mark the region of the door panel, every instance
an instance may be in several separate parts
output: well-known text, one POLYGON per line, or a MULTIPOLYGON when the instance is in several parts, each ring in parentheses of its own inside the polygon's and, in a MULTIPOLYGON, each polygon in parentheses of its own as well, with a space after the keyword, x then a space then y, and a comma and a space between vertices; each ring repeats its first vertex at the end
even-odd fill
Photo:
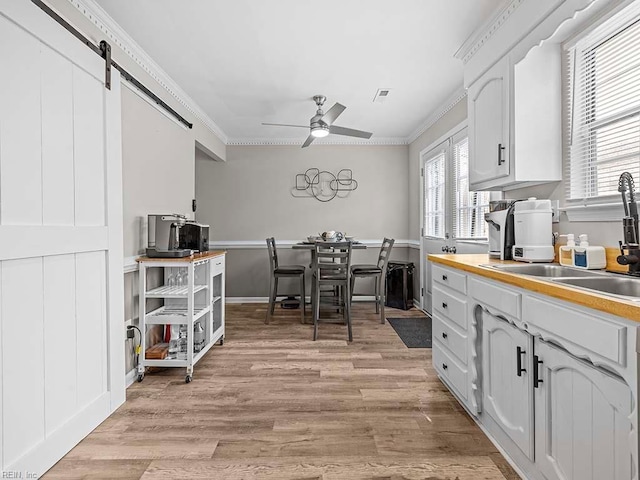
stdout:
POLYGON ((104 160, 104 112, 102 98, 102 91, 104 87, 99 81, 78 68, 73 69, 73 79, 74 93, 73 98, 74 132, 75 208, 75 226, 101 226, 105 224, 105 212, 104 197, 105 193, 104 160))
POLYGON ((76 367, 77 349, 76 290, 75 255, 57 255, 45 257, 43 270, 44 280, 44 312, 45 390, 47 397, 45 408, 45 432, 52 432, 71 418, 76 411, 77 405, 78 371, 76 367))
POLYGON ((529 364, 531 349, 531 337, 507 322, 482 310, 483 360, 483 404, 485 413, 491 416, 522 451, 526 455, 533 460, 532 389, 529 364), (525 351, 521 356, 522 366, 526 371, 517 376, 517 346, 525 351))
POLYGON ((631 411, 631 389, 619 379, 571 356, 567 353, 536 338, 535 350, 542 363, 540 373, 543 381, 535 391, 536 462, 548 480, 595 480, 604 479, 619 480, 631 478, 631 457, 629 441, 631 426, 628 417, 631 411))
POLYGON ((2 320, 3 342, 2 346, 3 366, 2 378, 3 388, 2 408, 3 422, 3 448, 5 465, 13 463, 33 445, 42 441, 45 435, 44 426, 44 356, 43 351, 44 337, 43 330, 42 275, 42 258, 30 258, 18 260, 5 261, 1 263, 2 273, 1 283, 2 291, 2 320))
POLYGON ((0 16, 0 57, 3 67, 8 67, 4 74, 0 75, 0 110, 6 114, 0 116, 0 163, 1 168, 0 185, 0 218, 3 225, 38 225, 42 223, 41 155, 40 50, 40 43, 16 26, 0 16), (20 161, 13 161, 19 157, 20 161))
POLYGON ((51 49, 43 46, 41 54, 42 68, 46 71, 56 72, 56 74, 42 77, 41 81, 42 121, 42 181, 43 203, 43 225, 61 225, 70 226, 74 225, 74 136, 73 97, 73 66, 59 54, 51 49))

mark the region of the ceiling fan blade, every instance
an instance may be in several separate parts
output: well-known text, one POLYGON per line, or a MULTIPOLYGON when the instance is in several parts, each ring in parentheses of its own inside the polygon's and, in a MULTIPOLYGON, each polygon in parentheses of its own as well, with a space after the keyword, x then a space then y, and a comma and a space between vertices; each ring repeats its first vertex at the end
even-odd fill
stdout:
POLYGON ((335 134, 362 138, 369 139, 372 135, 372 133, 349 128, 332 125, 329 129, 331 134, 335 134))
POLYGON ((305 148, 309 146, 315 139, 316 137, 309 135, 303 144, 301 148, 305 148))
POLYGON ((309 125, 300 125, 286 124, 268 123, 264 123, 263 121, 262 125, 271 126, 280 126, 291 127, 310 128, 309 125))
POLYGON ((324 122, 328 125, 331 125, 338 117, 338 116, 342 114, 346 107, 339 103, 335 103, 324 115, 321 119, 324 122))

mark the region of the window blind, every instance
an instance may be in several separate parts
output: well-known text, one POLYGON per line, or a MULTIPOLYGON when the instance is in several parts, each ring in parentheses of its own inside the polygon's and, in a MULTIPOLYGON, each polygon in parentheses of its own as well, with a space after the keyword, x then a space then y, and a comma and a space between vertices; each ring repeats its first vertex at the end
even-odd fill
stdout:
POLYGON ((446 151, 448 146, 448 142, 444 142, 427 154, 424 165, 423 179, 424 189, 424 231, 425 236, 444 238, 446 229, 445 222, 446 170, 446 151))
POLYGON ((452 154, 453 180, 455 186, 451 190, 452 220, 454 237, 458 239, 484 239, 488 237, 487 224, 484 219, 484 213, 489 211, 490 192, 469 192, 469 146, 466 129, 453 137, 452 154))
POLYGON ((618 178, 622 172, 628 171, 636 178, 640 178, 640 21, 638 7, 626 9, 609 19, 567 48, 565 55, 565 90, 568 103, 566 123, 567 137, 566 141, 568 158, 566 173, 567 199, 586 199, 618 195, 618 178))

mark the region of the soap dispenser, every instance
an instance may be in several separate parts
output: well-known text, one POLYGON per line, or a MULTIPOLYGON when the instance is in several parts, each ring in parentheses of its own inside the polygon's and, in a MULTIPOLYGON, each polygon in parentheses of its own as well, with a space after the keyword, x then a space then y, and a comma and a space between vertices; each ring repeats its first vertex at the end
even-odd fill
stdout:
POLYGON ((580 241, 579 246, 574 248, 574 266, 589 269, 601 269, 606 267, 606 255, 604 247, 600 246, 589 246, 588 237, 586 234, 582 234, 578 237, 580 241))
POLYGON ((563 234, 558 237, 566 237, 567 241, 566 245, 560 246, 559 251, 559 261, 561 265, 570 266, 574 266, 574 255, 575 239, 574 234, 563 234))

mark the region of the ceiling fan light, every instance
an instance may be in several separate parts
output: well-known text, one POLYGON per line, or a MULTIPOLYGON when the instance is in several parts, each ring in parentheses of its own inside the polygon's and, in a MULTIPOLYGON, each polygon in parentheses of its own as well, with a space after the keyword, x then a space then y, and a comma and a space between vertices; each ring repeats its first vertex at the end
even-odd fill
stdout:
POLYGON ((325 137, 329 135, 329 131, 328 128, 325 128, 321 126, 317 127, 315 127, 311 129, 311 134, 313 137, 320 138, 325 137))

